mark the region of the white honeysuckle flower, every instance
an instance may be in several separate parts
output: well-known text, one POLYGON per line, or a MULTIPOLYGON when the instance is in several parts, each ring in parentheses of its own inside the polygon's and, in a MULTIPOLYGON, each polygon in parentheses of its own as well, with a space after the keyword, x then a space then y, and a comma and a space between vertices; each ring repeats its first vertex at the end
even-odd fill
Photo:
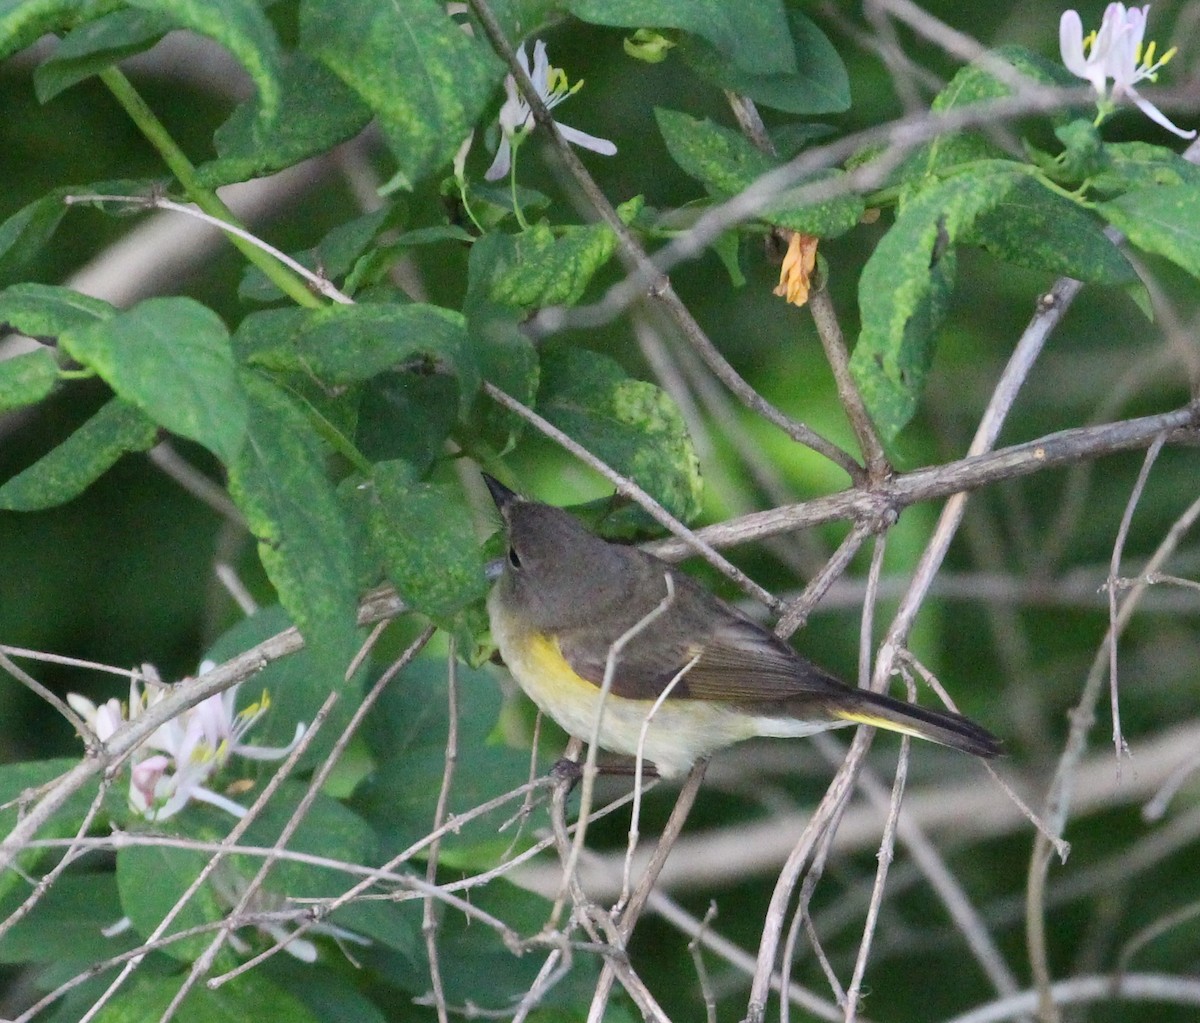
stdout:
POLYGON ((1074 9, 1065 10, 1060 19, 1060 52, 1064 64, 1071 73, 1090 82, 1097 93, 1101 119, 1109 113, 1116 102, 1127 97, 1147 116, 1156 123, 1183 138, 1194 138, 1197 132, 1180 129, 1155 106, 1136 91, 1135 85, 1142 81, 1155 81, 1159 70, 1174 56, 1176 48, 1170 49, 1156 61, 1154 41, 1142 49, 1149 6, 1126 8, 1122 3, 1110 3, 1106 9, 1099 29, 1084 37, 1081 17, 1074 9), (1108 89, 1109 79, 1112 83, 1111 95, 1108 89))
MULTIPOLYGON (((318 957, 318 950, 315 944, 305 938, 293 936, 302 923, 295 915, 290 900, 266 888, 258 887, 243 909, 247 915, 259 917, 252 925, 262 934, 278 944, 293 957, 307 964, 315 962, 318 957)), ((247 880, 239 874, 218 870, 212 876, 212 889, 219 902, 231 909, 240 904, 246 891, 247 880)), ((372 944, 371 939, 326 921, 306 919, 306 930, 311 934, 332 937, 335 941, 367 946, 372 944)), ((248 954, 252 947, 235 933, 230 932, 228 938, 231 945, 239 954, 248 954)))
POLYGON ((98 706, 86 697, 76 693, 69 693, 66 698, 68 704, 83 720, 101 742, 106 742, 123 722, 124 718, 120 702, 115 697, 98 706))
MULTIPOLYGON (((507 75, 504 82, 506 97, 499 114, 501 140, 493 162, 485 174, 485 180, 494 181, 503 178, 510 170, 513 143, 533 126, 532 110, 521 94, 512 75, 507 75)), ((551 110, 579 90, 583 84, 582 79, 570 87, 564 70, 550 66, 545 43, 539 40, 535 42, 533 68, 529 64, 524 43, 517 49, 517 57, 521 66, 529 76, 540 99, 551 110)), ((554 124, 567 142, 603 155, 613 155, 618 151, 614 143, 563 124, 556 119, 554 124)))
MULTIPOLYGON (((260 700, 240 711, 236 711, 237 686, 211 696, 156 728, 132 756, 129 801, 131 810, 150 821, 167 820, 194 799, 214 805, 238 817, 245 815, 245 807, 209 788, 207 782, 227 764, 231 755, 257 760, 277 760, 287 756, 303 736, 306 726, 298 724, 293 741, 286 747, 259 747, 242 742, 245 735, 269 708, 269 695, 264 691, 260 700)), ((142 681, 137 675, 131 681, 129 703, 123 707, 114 697, 99 706, 79 694, 68 694, 67 701, 104 742, 126 721, 133 721, 165 698, 170 688, 151 676, 142 681)))

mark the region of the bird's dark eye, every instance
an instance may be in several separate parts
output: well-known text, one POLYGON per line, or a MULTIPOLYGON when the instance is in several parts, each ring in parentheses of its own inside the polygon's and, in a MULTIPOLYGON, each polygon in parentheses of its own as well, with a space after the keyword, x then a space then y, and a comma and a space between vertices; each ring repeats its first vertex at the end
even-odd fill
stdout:
POLYGON ((515 569, 521 569, 521 560, 514 547, 509 547, 508 554, 508 560, 510 565, 515 569))

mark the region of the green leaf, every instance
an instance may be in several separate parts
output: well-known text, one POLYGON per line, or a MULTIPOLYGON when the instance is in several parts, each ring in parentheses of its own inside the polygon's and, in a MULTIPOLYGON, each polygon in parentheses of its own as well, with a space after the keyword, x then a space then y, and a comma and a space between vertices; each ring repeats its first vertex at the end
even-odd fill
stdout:
POLYGON ((405 232, 390 242, 375 245, 362 255, 346 278, 342 289, 349 294, 358 294, 360 290, 381 281, 389 269, 413 248, 445 242, 453 242, 457 248, 475 241, 475 236, 457 225, 436 225, 405 232))
MULTIPOLYGON (((752 184, 763 174, 778 167, 780 163, 758 150, 741 134, 708 121, 693 118, 680 112, 657 108, 654 113, 671 156, 682 169, 720 197, 735 195, 752 184)), ((759 219, 784 227, 821 237, 831 237, 846 232, 858 222, 864 209, 863 201, 856 195, 848 195, 816 204, 797 206, 787 193, 760 214, 759 219)), ((811 178, 800 184, 810 184, 818 178, 811 178)))
POLYGON ((470 603, 481 600, 486 590, 483 560, 475 540, 472 520, 458 488, 414 481, 411 468, 397 461, 377 464, 372 482, 371 535, 384 560, 388 575, 407 604, 444 626, 451 626, 455 615, 470 603))
POLYGON ((241 381, 250 401, 246 441, 238 457, 229 466, 229 490, 259 542, 259 556, 270 580, 321 666, 320 676, 329 687, 338 684, 357 646, 355 574, 348 532, 335 495, 325 473, 322 456, 312 424, 293 399, 261 375, 243 371, 241 381))
POLYGON ((730 279, 730 283, 737 288, 743 287, 747 282, 740 263, 740 239, 736 231, 725 231, 713 242, 711 247, 720 260, 730 279))
MULTIPOLYGON (((79 766, 77 757, 0 764, 0 833, 8 835, 46 786, 79 766)), ((64 803, 39 831, 40 838, 57 838, 76 835, 96 793, 94 784, 84 786, 64 803)), ((15 890, 21 900, 29 893, 28 876, 13 868, 0 873, 0 898, 6 898, 15 890)), ((25 848, 18 855, 16 862, 23 870, 32 871, 36 863, 52 853, 49 849, 25 848)), ((10 947, 6 938, 0 945, 0 961, 13 961, 6 957, 10 947)))
POLYGON ((34 70, 34 85, 39 102, 44 104, 69 87, 94 75, 128 57, 148 49, 175 26, 171 20, 161 15, 139 10, 119 10, 74 28, 59 44, 50 57, 34 70))
MULTIPOLYGON (((356 788, 351 804, 381 835, 390 852, 407 846, 429 832, 445 768, 445 751, 449 726, 448 668, 445 656, 426 654, 415 659, 405 670, 398 685, 386 689, 375 711, 364 721, 364 737, 377 769, 356 788)), ((458 758, 448 811, 460 814, 498 793, 520 784, 529 772, 529 752, 495 742, 495 734, 503 703, 499 672, 490 665, 475 669, 457 664, 458 758)), ((490 850, 492 866, 504 849, 494 847, 498 836, 487 820, 465 825, 456 835, 446 835, 442 851, 459 861, 472 850, 490 850)))
POLYGON ((105 472, 125 453, 150 449, 157 440, 158 430, 155 424, 138 409, 119 398, 114 398, 58 446, 33 464, 0 486, 0 510, 27 511, 39 510, 65 503, 75 497, 105 472))
POLYGON ((73 194, 100 194, 133 195, 150 191, 161 183, 148 179, 99 182, 80 186, 68 186, 57 188, 22 208, 0 224, 0 283, 14 279, 51 238, 67 209, 62 197, 73 194))
MULTIPOLYGON (((1013 90, 976 61, 961 69, 934 99, 932 106, 936 112, 945 112, 988 100, 1010 95, 1013 90)), ((1059 63, 1054 62, 1035 52, 1017 45, 1007 45, 989 53, 989 59, 998 59, 1008 64, 1013 71, 1030 79, 1034 84, 1052 87, 1067 87, 1078 85, 1078 79, 1059 63)))
MULTIPOLYGON (((360 815, 325 793, 318 793, 285 845, 290 851, 329 861, 365 864, 380 862, 378 835, 360 815)), ((330 921, 411 956, 420 942, 419 914, 413 913, 405 920, 394 905, 368 900, 340 909, 330 921)), ((281 861, 274 866, 266 885, 269 893, 285 894, 290 898, 331 898, 345 891, 347 875, 339 869, 308 863, 281 861)), ((283 784, 247 830, 246 845, 269 847, 279 842, 300 804, 307 796, 307 786, 299 782, 288 782, 283 784)), ((251 877, 262 861, 257 856, 235 856, 232 866, 251 877)), ((318 934, 310 934, 309 939, 318 939, 318 934)))
POLYGON ((1194 185, 1174 185, 1141 189, 1126 193, 1112 201, 1100 204, 1097 209, 1110 223, 1125 233, 1129 241, 1144 251, 1164 256, 1194 276, 1200 278, 1200 192, 1194 185))
MULTIPOLYGON (((290 851, 332 861, 361 864, 378 862, 378 841, 374 831, 363 818, 337 800, 324 793, 318 793, 311 802, 303 818, 287 839, 286 846, 290 851)), ((286 892, 289 896, 299 898, 331 898, 346 891, 346 873, 335 868, 291 861, 280 861, 274 865, 267 883, 268 889, 286 892)), ((284 782, 247 830, 245 845, 269 847, 277 843, 288 828, 293 814, 307 794, 307 785, 300 782, 284 782)), ((247 855, 235 858, 234 863, 248 871, 256 871, 261 862, 259 857, 247 855)))
POLYGON ((1200 188, 1200 168, 1165 147, 1142 142, 1106 143, 1103 150, 1107 165, 1105 169, 1091 178, 1089 184, 1098 192, 1112 194, 1163 186, 1189 185, 1200 188))
POLYGON ((377 114, 399 167, 395 179, 408 188, 449 162, 479 118, 504 70, 482 39, 469 37, 446 13, 439 0, 406 0, 384 4, 344 3, 339 0, 304 0, 299 14, 302 50, 322 61, 377 114))
MULTIPOLYGON (((500 265, 511 254, 511 238, 493 232, 481 238, 471 247, 468 263, 468 285, 464 308, 471 351, 484 379, 528 406, 532 405, 537 392, 539 371, 537 353, 529 338, 521 328, 522 312, 496 302, 490 297, 490 283, 500 265)), ((475 439, 500 450, 507 449, 523 428, 524 420, 489 400, 477 402, 472 411, 469 430, 475 439)))
POLYGON ((675 516, 687 522, 699 513, 702 490, 698 459, 679 410, 667 394, 653 384, 628 377, 616 363, 606 357, 584 349, 562 348, 542 353, 542 379, 538 396, 538 410, 552 423, 624 475, 631 477, 675 516))
POLYGON ((196 174, 203 185, 211 187, 268 175, 324 152, 358 134, 370 120, 371 112, 358 96, 322 64, 299 51, 288 55, 283 65, 280 82, 281 104, 279 115, 269 122, 264 121, 262 96, 256 96, 238 106, 230 117, 214 132, 214 143, 219 158, 199 166, 196 174))
MULTIPOLYGON (((209 860, 209 854, 189 849, 153 846, 131 846, 118 851, 116 858, 116 875, 122 910, 129 919, 135 931, 144 938, 149 936, 173 908, 209 860)), ((180 931, 219 921, 231 907, 218 901, 211 884, 206 884, 186 903, 174 918, 171 931, 180 931)), ((209 945, 211 938, 204 933, 165 944, 161 950, 173 958, 189 962, 209 945)), ((227 950, 222 955, 228 963, 230 958, 227 950)))
POLYGON ((6 322, 28 336, 43 338, 57 337, 67 331, 111 318, 117 314, 116 308, 107 302, 64 287, 34 283, 25 283, 12 286, 0 293, 0 322, 6 322))
MULTIPOLYGON (((978 160, 1001 158, 1003 154, 994 143, 977 131, 943 134, 921 150, 907 163, 904 177, 923 176, 978 160)), ((1010 95, 1013 90, 976 62, 961 69, 933 101, 932 110, 941 113, 1010 95)), ((1048 86, 1071 86, 1080 84, 1064 67, 1020 46, 1006 46, 989 53, 989 57, 1002 60, 1037 84, 1048 86)))
POLYGON ((257 87, 262 117, 268 122, 278 114, 280 103, 281 51, 274 30, 260 5, 254 0, 128 0, 129 5, 169 17, 176 25, 212 39, 227 49, 247 71, 257 87))
POLYGON ((124 5, 116 0, 40 0, 0 0, 0 60, 28 46, 47 33, 60 31, 73 26, 81 15, 96 17, 124 5))
POLYGON ((119 395, 140 408, 166 429, 202 444, 228 464, 238 455, 246 430, 246 399, 238 381, 228 333, 216 313, 190 298, 152 298, 110 318, 64 332, 60 340, 63 348, 77 360, 95 370, 119 395))
MULTIPOLYGON (((172 1018, 179 1023, 244 1023, 248 1020, 270 1020, 279 1023, 317 1023, 316 1018, 290 992, 266 979, 261 971, 255 970, 238 976, 213 991, 199 983, 184 998, 172 1018)), ((161 1018, 182 986, 179 975, 155 973, 147 969, 140 969, 93 1018, 96 1023, 144 1023, 151 1018, 161 1018)), ((226 968, 234 964, 226 951, 218 961, 226 968)), ((207 944, 213 939, 202 934, 195 939, 185 939, 207 944)), ((242 930, 242 936, 251 935, 252 931, 242 930)), ((176 947, 173 943, 165 948, 169 952, 176 947)))
POLYGON ((572 305, 579 301, 595 273, 607 263, 615 249, 616 237, 611 228, 603 224, 564 227, 555 232, 544 224, 539 224, 509 239, 508 255, 497 262, 491 284, 491 298, 496 302, 517 308, 532 308, 555 304, 572 305))
POLYGON ((423 476, 443 454, 444 445, 456 420, 458 388, 453 378, 438 374, 404 373, 381 373, 366 382, 360 397, 355 442, 365 457, 372 462, 399 460, 411 465, 417 476, 423 476))
POLYGON ((997 257, 1013 264, 1091 283, 1122 286, 1137 280, 1136 273, 1123 254, 1105 235, 1098 221, 1067 199, 1049 190, 1031 177, 1016 182, 996 205, 982 214, 962 236, 963 241, 979 245, 997 257))
POLYGON ((459 382, 461 406, 468 407, 480 385, 479 370, 469 352, 464 317, 455 311, 424 303, 382 304, 334 305, 315 311, 268 311, 247 317, 238 331, 238 352, 250 362, 278 371, 305 371, 332 385, 365 381, 417 357, 433 358, 451 369, 459 382))
POLYGON ((896 220, 869 259, 860 278, 859 297, 862 330, 849 364, 870 412, 885 439, 891 440, 914 414, 932 359, 936 330, 953 281, 955 264, 952 246, 969 231, 977 219, 1000 203, 1022 176, 1001 161, 986 173, 953 177, 918 192, 904 204, 896 220))
MULTIPOLYGON (((122 916, 114 874, 108 872, 88 871, 59 876, 37 903, 36 910, 15 923, 0 939, 0 963, 27 966, 31 963, 45 963, 77 969, 128 951, 136 942, 133 934, 105 936, 104 930, 122 916)), ((28 883, 14 870, 8 869, 4 881, 14 881, 20 886, 13 895, 28 893, 28 883)), ((39 831, 38 838, 44 840, 59 837, 63 829, 53 826, 39 831)), ((50 850, 28 850, 19 861, 23 869, 29 870, 29 851, 48 856, 50 850)), ((19 903, 5 900, 0 907, 6 920, 19 903)), ((76 828, 65 833, 74 836, 76 828)))
POLYGON ((0 226, 0 283, 14 279, 51 238, 67 210, 62 200, 63 190, 58 189, 32 202, 6 219, 0 226))
MULTIPOLYGON (((373 244, 380 233, 396 226, 407 212, 401 203, 390 203, 377 210, 338 225, 333 229, 314 247, 299 253, 291 253, 292 257, 307 268, 322 275, 328 280, 336 282, 346 275, 373 244)), ((279 288, 257 266, 247 266, 238 290, 240 297, 247 301, 274 302, 284 297, 279 288)))
POLYGON ((37 403, 52 391, 58 379, 58 367, 53 355, 47 348, 39 349, 0 361, 0 413, 37 403))
POLYGON ((796 71, 769 74, 758 67, 742 68, 700 38, 687 39, 680 47, 683 57, 699 75, 723 88, 749 97, 760 105, 801 115, 840 112, 849 109, 851 100, 848 73, 836 50, 821 30, 800 11, 791 8, 787 13, 796 71))
POLYGON ((796 55, 792 45, 783 3, 779 0, 745 0, 732 4, 719 0, 568 0, 567 10, 581 20, 594 24, 618 27, 677 29, 702 37, 741 71, 764 75, 788 75, 797 73, 796 55))
MULTIPOLYGON (((265 717, 256 724, 246 741, 265 747, 284 747, 293 741, 298 723, 311 723, 330 692, 331 680, 322 668, 320 652, 307 645, 300 650, 285 657, 268 661, 243 687, 240 703, 243 707, 267 692, 269 704, 265 717)), ((218 638, 204 653, 204 659, 220 664, 283 632, 293 624, 283 606, 273 604, 241 619, 218 638)), ((341 700, 334 707, 320 732, 313 736, 297 767, 301 773, 313 767, 330 752, 353 712, 353 700, 341 700)), ((257 768, 258 781, 263 784, 278 771, 279 763, 265 760, 257 768)), ((242 760, 238 765, 244 773, 255 773, 255 766, 242 760)), ((259 794, 255 790, 237 798, 246 805, 259 794)))
POLYGON ((655 118, 671 156, 684 172, 718 194, 731 195, 739 192, 749 184, 778 165, 771 157, 756 148, 739 133, 718 125, 707 119, 700 119, 681 112, 663 108, 654 108, 655 118))

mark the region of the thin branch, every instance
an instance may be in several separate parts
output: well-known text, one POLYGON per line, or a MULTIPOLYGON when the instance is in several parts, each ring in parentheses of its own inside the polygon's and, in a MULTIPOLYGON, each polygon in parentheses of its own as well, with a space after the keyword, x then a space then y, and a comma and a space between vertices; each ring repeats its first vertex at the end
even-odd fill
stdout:
POLYGON ((787 604, 775 627, 775 633, 781 638, 787 639, 807 621, 808 613, 817 605, 833 583, 844 574, 853 558, 867 538, 876 528, 875 524, 860 522, 854 526, 833 555, 822 568, 820 572, 811 579, 801 594, 787 604))
MULTIPOLYGON (((1096 426, 1064 430, 1030 441, 899 475, 884 484, 868 490, 850 489, 802 503, 755 513, 696 531, 697 537, 715 547, 728 547, 836 520, 878 519, 880 515, 895 514, 912 503, 943 498, 1083 460, 1146 447, 1165 432, 1170 443, 1200 443, 1200 401, 1172 411, 1096 426)), ((681 540, 669 539, 646 545, 646 549, 667 560, 680 560, 690 552, 681 540)))
POLYGON ((181 456, 170 441, 164 440, 155 445, 147 454, 149 461, 184 490, 205 504, 230 523, 243 531, 249 531, 244 516, 229 496, 228 492, 181 456))
MULTIPOLYGON (((1080 761, 1083 755, 1108 661, 1108 646, 1117 642, 1147 588, 1143 585, 1130 591, 1122 602, 1115 623, 1110 626, 1094 658, 1078 702, 1069 715, 1070 729, 1052 781, 1045 798, 1043 817, 1055 834, 1062 835, 1071 805, 1080 761)), ((1058 1014, 1049 975, 1046 939, 1046 887, 1052 849, 1051 843, 1039 833, 1035 840, 1027 873, 1026 890, 1026 941, 1031 969, 1039 996, 1039 1016, 1046 1021, 1057 1020, 1058 1014)), ((1147 574, 1156 572, 1175 550, 1183 536, 1200 516, 1199 498, 1177 519, 1156 549, 1147 566, 1147 574)))
POLYGON ((873 483, 884 481, 892 472, 877 431, 850 371, 849 355, 824 274, 820 285, 810 293, 808 306, 834 377, 840 401, 857 439, 865 461, 869 480, 873 483))
MULTIPOLYGON (((1110 562, 1108 594, 1109 616, 1109 632, 1114 637, 1118 634, 1116 629, 1117 613, 1117 588, 1110 582, 1119 576, 1121 558, 1134 513, 1144 491, 1151 469, 1155 463, 1166 439, 1160 435, 1147 450, 1143 463, 1125 506, 1114 543, 1110 562)), ((1108 644, 1109 662, 1110 704, 1112 720, 1112 739, 1116 753, 1118 778, 1120 774, 1121 757, 1130 753, 1121 731, 1118 676, 1118 645, 1115 639, 1108 644)))
POLYGON ((180 213, 204 222, 232 236, 265 253, 303 279, 316 292, 340 304, 353 304, 353 300, 340 291, 327 279, 309 270, 297 261, 251 232, 228 220, 208 214, 197 206, 178 203, 160 195, 129 196, 122 195, 80 194, 64 196, 63 202, 67 205, 103 203, 112 203, 151 208, 180 213))
MULTIPOLYGON (((550 926, 556 928, 567 892, 578 890, 577 869, 586 836, 586 825, 591 812, 595 781, 598 773, 597 759, 601 743, 605 705, 611 692, 619 659, 624 648, 671 608, 676 595, 673 581, 669 573, 663 573, 666 595, 659 603, 623 633, 610 645, 606 659, 605 669, 598 695, 583 773, 580 798, 579 822, 564 869, 563 887, 550 918, 550 926)), ((637 772, 640 778, 640 762, 637 772)))
POLYGON ((716 568, 740 586, 749 594, 777 612, 781 607, 780 601, 752 580, 663 508, 660 504, 633 481, 617 472, 543 417, 486 380, 482 386, 486 394, 498 403, 533 424, 541 432, 609 480, 621 494, 634 500, 653 517, 716 568))
POLYGON ((746 1015, 747 1023, 762 1023, 764 1016, 787 906, 797 883, 818 841, 840 812, 853 787, 855 777, 873 738, 871 729, 859 729, 847 755, 780 872, 768 908, 761 937, 746 1015))
POLYGON ((63 700, 56 694, 48 689, 16 664, 5 654, 4 648, 0 648, 0 667, 15 679, 56 710, 80 736, 89 752, 99 751, 102 744, 92 728, 63 700))
POLYGON ((700 932, 688 943, 687 948, 695 968, 705 1008, 706 1023, 717 1023, 717 1001, 701 950, 701 943, 712 922, 718 915, 716 901, 711 901, 701 924, 700 932))
MULTIPOLYGON (((1062 1005, 1117 1001, 1142 1001, 1195 1006, 1200 1006, 1200 981, 1190 978, 1159 974, 1128 974, 1120 977, 1101 975, 1084 976, 1058 982, 1051 987, 1051 995, 1055 1003, 1062 1005)), ((945 1021, 945 1023, 997 1023, 1030 1013, 1038 1006, 1038 992, 1029 990, 993 1002, 945 1021)))
MULTIPOLYGON (((698 941, 706 948, 746 975, 751 975, 755 967, 754 956, 709 928, 702 927, 699 919, 689 913, 667 895, 655 889, 650 895, 647 905, 648 910, 658 915, 685 934, 698 941)), ((794 982, 785 987, 780 974, 776 971, 771 980, 772 990, 783 994, 787 1002, 798 1006, 814 1017, 834 1023, 840 1023, 842 1014, 838 1007, 794 982)))
MULTIPOLYGON (((301 824, 365 717, 397 674, 407 667, 433 636, 436 627, 428 624, 380 677, 362 699, 320 767, 315 771, 307 789, 277 837, 271 855, 261 863, 258 870, 246 887, 236 911, 244 911, 250 900, 263 884, 278 857, 301 824)), ((219 949, 219 942, 215 941, 193 965, 193 974, 198 976, 209 969, 219 949)), ((205 985, 210 989, 215 989, 249 968, 244 964, 238 968, 208 980, 205 985)), ((295 940, 299 935, 293 932, 288 940, 295 940)), ((277 951, 283 946, 277 945, 267 952, 277 951)), ((335 690, 330 693, 331 698, 338 694, 335 690)), ((165 1016, 159 1023, 167 1023, 165 1016)))
MULTIPOLYGON (((456 639, 451 635, 448 646, 447 673, 448 724, 444 771, 434 815, 433 828, 436 832, 445 822, 448 808, 449 796, 458 755, 458 697, 456 639)), ((428 898, 424 901, 422 928, 425 939, 434 1002, 440 1023, 448 1023, 448 1013, 437 948, 437 920, 433 898, 428 898)), ((440 838, 429 844, 425 881, 432 887, 436 886, 440 838)))
POLYGON ((862 194, 880 187, 912 151, 942 135, 987 126, 1026 115, 1051 112, 1093 102, 1093 91, 1079 87, 1064 89, 1039 88, 946 111, 925 112, 844 136, 833 143, 808 149, 787 164, 766 173, 735 196, 704 213, 689 230, 656 252, 652 261, 644 257, 624 280, 612 286, 602 299, 592 305, 542 309, 529 325, 537 335, 546 335, 570 328, 601 327, 611 322, 648 293, 661 298, 667 285, 664 275, 680 263, 694 258, 725 232, 760 215, 786 193, 788 202, 797 206, 821 203, 846 194, 862 194), (883 149, 880 155, 837 176, 810 181, 817 172, 839 165, 858 153, 883 149))
POLYGON ((899 758, 887 816, 878 854, 878 866, 850 985, 847 990, 845 1001, 846 1023, 855 1023, 858 1017, 858 1008, 872 941, 878 921, 879 908, 882 903, 888 871, 894 856, 895 837, 907 773, 911 739, 906 734, 902 738, 899 758))
POLYGON ((699 661, 702 655, 697 653, 674 675, 653 703, 642 722, 635 756, 633 801, 626 853, 621 895, 618 900, 616 909, 617 913, 630 899, 634 857, 639 839, 640 814, 643 785, 645 744, 652 721, 665 701, 669 699, 678 684, 699 661))

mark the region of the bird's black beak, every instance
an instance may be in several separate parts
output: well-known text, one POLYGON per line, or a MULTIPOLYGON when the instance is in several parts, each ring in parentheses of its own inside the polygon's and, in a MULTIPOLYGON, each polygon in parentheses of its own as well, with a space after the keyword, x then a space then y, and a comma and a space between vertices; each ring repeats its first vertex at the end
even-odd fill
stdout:
POLYGON ((493 477, 486 473, 482 473, 483 478, 497 507, 502 513, 513 503, 520 500, 519 496, 513 491, 506 487, 493 477))

